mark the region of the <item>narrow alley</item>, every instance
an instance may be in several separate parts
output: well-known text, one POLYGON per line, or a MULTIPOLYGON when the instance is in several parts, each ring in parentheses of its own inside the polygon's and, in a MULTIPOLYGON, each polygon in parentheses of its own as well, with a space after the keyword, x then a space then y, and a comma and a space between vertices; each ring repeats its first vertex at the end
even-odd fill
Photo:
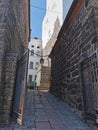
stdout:
POLYGON ((53 95, 48 92, 43 91, 43 92, 40 91, 28 90, 27 93, 25 106, 24 115, 24 122, 21 126, 15 122, 14 121, 11 125, 5 126, 0 126, 0 130, 98 130, 98 128, 91 126, 89 126, 84 122, 80 119, 78 114, 68 106, 57 98, 53 96, 53 95))

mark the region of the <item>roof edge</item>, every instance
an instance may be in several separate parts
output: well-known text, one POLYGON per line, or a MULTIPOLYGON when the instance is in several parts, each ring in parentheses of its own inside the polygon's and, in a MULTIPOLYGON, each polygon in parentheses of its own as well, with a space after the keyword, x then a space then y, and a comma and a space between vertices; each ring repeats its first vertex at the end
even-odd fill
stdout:
POLYGON ((54 57, 52 56, 56 50, 57 50, 61 43, 60 40, 61 42, 63 37, 64 31, 66 28, 66 27, 70 26, 69 25, 73 20, 77 13, 77 12, 80 8, 84 0, 73 0, 73 1, 70 8, 69 9, 69 10, 66 17, 65 18, 64 22, 61 28, 57 37, 57 39, 52 50, 51 51, 49 56, 50 58, 54 57), (59 38, 59 43, 58 41, 59 38))

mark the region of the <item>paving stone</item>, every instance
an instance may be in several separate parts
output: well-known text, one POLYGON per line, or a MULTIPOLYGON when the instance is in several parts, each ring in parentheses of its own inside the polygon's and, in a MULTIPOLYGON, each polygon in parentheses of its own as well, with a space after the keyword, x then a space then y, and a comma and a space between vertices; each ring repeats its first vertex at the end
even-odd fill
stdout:
POLYGON ((34 121, 48 121, 48 118, 47 117, 42 115, 43 116, 36 116, 36 120, 34 121))
POLYGON ((40 121, 42 122, 36 122, 36 129, 38 130, 42 130, 40 129, 44 130, 48 130, 46 129, 51 130, 51 127, 49 122, 47 121, 48 122, 44 122, 40 121))
POLYGON ((39 104, 35 104, 35 108, 38 109, 39 108, 43 108, 43 105, 38 103, 39 104))
POLYGON ((13 130, 11 127, 9 128, 0 128, 0 130, 13 130))
POLYGON ((25 107, 24 114, 24 121, 23 125, 20 125, 13 121, 10 126, 9 124, 8 127, 0 127, 0 130, 98 130, 98 128, 91 125, 92 126, 88 126, 88 124, 82 121, 76 114, 73 110, 72 108, 71 108, 67 105, 58 99, 48 92, 39 92, 30 90, 28 91, 27 91, 25 107), (35 100, 35 96, 36 98, 38 100, 35 100), (40 102, 39 104, 39 100, 40 98, 40 102), (36 107, 37 106, 39 107, 36 107))
POLYGON ((14 130, 22 130, 22 128, 14 128, 14 130))

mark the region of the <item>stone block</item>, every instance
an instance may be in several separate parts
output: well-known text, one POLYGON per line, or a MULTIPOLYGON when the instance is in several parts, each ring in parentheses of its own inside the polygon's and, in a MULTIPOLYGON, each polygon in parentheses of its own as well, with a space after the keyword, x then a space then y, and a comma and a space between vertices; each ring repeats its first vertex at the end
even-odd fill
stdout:
MULTIPOLYGON (((60 34, 59 34, 56 42, 52 53, 51 54, 52 63, 51 64, 51 82, 50 91, 55 95, 59 97, 65 101, 72 106, 80 110, 83 106, 82 100, 78 103, 77 104, 76 98, 84 98, 81 96, 83 96, 81 83, 80 70, 79 66, 81 61, 85 58, 89 56, 97 49, 98 49, 98 37, 97 33, 98 29, 98 6, 96 9, 97 4, 95 7, 94 3, 98 2, 96 0, 92 0, 88 3, 87 7, 83 6, 86 4, 79 4, 81 5, 80 10, 77 11, 75 15, 72 22, 71 23, 70 19, 71 18, 67 19, 70 22, 63 25, 62 30, 60 30, 60 34), (94 22, 94 18, 95 20, 97 22, 94 22), (61 38, 61 34, 62 36, 62 41, 61 38), (65 25, 68 24, 68 26, 65 25), (55 50, 56 48, 56 51, 53 51, 55 50)), ((71 11, 69 17, 73 17, 73 13, 71 11)), ((88 77, 84 78, 87 79, 88 79, 88 77)))

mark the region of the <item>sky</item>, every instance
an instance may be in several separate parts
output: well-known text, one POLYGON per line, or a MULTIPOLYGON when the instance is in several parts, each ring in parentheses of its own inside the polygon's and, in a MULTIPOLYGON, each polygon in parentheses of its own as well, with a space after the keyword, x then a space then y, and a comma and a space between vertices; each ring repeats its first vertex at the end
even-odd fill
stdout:
POLYGON ((47 11, 43 10, 46 8, 46 0, 30 0, 30 19, 31 33, 31 38, 38 37, 38 39, 42 39, 42 22, 45 15, 45 12, 47 11), (41 7, 39 8, 34 8, 36 7, 41 7), (40 9, 41 8, 42 8, 44 9, 40 9))
MULTIPOLYGON (((38 39, 42 39, 42 25, 43 19, 45 15, 46 11, 45 12, 46 6, 46 0, 30 0, 30 22, 31 34, 31 38, 37 37, 38 39), (35 8, 38 7, 40 8, 35 8)), ((73 0, 71 0, 64 0, 66 1, 69 6, 72 1, 73 0)))

